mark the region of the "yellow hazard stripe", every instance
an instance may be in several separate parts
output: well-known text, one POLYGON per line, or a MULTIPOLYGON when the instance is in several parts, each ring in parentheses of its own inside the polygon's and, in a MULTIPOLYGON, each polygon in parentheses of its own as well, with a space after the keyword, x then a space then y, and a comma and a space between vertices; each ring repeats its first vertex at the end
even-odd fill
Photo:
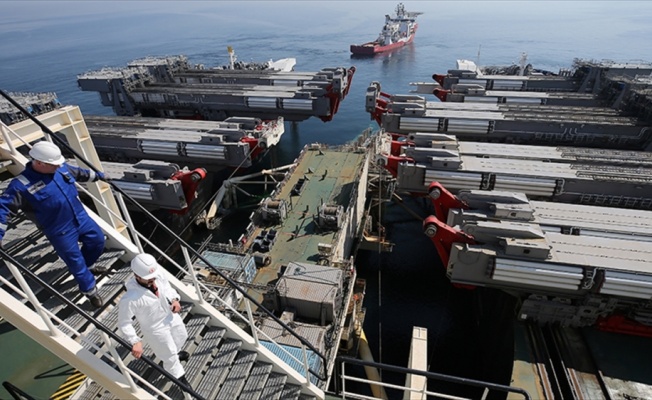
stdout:
POLYGON ((72 375, 67 378, 66 380, 52 396, 51 395, 49 400, 61 400, 68 399, 78 388, 86 378, 84 374, 76 370, 72 375))

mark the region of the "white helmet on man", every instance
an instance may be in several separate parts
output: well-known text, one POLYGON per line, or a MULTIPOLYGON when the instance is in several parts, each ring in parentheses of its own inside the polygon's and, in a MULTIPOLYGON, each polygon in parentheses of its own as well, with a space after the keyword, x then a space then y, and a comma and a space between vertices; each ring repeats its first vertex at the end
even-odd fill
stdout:
POLYGON ((131 264, 131 268, 134 274, 145 280, 149 280, 155 276, 157 271, 160 266, 157 262, 155 258, 151 255, 147 253, 142 253, 137 255, 132 259, 131 264))
POLYGON ((60 148, 54 144, 48 141, 38 141, 32 148, 29 152, 29 155, 35 160, 43 162, 49 164, 57 165, 61 165, 65 162, 65 158, 62 155, 60 148))

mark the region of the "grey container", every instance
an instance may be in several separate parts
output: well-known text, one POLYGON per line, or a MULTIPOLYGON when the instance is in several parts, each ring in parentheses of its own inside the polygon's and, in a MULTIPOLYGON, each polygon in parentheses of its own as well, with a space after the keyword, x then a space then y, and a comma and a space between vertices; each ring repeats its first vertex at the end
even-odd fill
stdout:
POLYGON ((322 326, 330 323, 334 320, 342 292, 343 271, 334 267, 302 263, 290 263, 283 276, 279 280, 276 287, 278 295, 279 304, 282 310, 290 309, 295 312, 297 318, 317 321, 322 326))

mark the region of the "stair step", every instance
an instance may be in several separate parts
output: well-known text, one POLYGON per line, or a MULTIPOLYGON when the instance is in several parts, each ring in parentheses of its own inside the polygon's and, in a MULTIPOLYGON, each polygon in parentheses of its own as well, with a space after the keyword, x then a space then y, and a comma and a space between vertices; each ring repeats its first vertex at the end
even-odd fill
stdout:
POLYGON ((46 259, 48 261, 54 261, 56 257, 54 250, 49 241, 40 230, 36 229, 30 221, 29 223, 8 230, 2 242, 4 247, 13 258, 18 262, 28 268, 35 264, 38 265, 46 259))
MULTIPOLYGON (((113 306, 110 311, 103 314, 100 322, 115 332, 117 328, 118 308, 113 306)), ((81 327, 87 324, 87 320, 79 314, 73 314, 66 318, 64 322, 79 332, 81 327)), ((93 329, 87 334, 87 340, 98 344, 102 342, 99 329, 93 329)), ((72 332, 64 326, 60 326, 59 329, 69 336, 74 337, 72 332)), ((90 350, 85 344, 84 347, 90 350)))
POLYGON ((300 394, 301 387, 297 385, 290 384, 286 384, 283 389, 282 393, 280 397, 281 400, 294 400, 298 399, 301 393, 300 394))
POLYGON ((92 400, 97 398, 100 393, 104 390, 100 385, 93 381, 87 386, 85 390, 82 391, 79 395, 75 397, 78 400, 92 400))
MULTIPOLYGON (((44 266, 39 267, 37 271, 33 271, 39 276, 39 278, 48 283, 52 286, 56 287, 56 285, 63 281, 64 277, 66 278, 70 275, 66 264, 57 257, 53 262, 49 263, 44 266)), ((34 292, 40 295, 39 298, 42 297, 47 298, 51 296, 49 292, 42 290, 42 286, 34 284, 33 287, 34 292)), ((56 258, 56 254, 51 247, 52 255, 56 258)))
POLYGON ((193 303, 192 302, 188 302, 180 301, 181 309, 179 313, 180 316, 182 320, 185 320, 186 318, 189 314, 192 309, 193 305, 193 303))
POLYGON ((256 362, 252 368, 246 383, 241 392, 239 399, 242 400, 258 400, 261 396, 262 391, 273 368, 273 365, 268 363, 256 362))
MULTIPOLYGON (((128 368, 138 375, 146 379, 145 374, 150 370, 149 365, 140 359, 136 359, 130 355, 130 350, 121 346, 118 350, 121 356, 126 356, 124 362, 128 368)), ((92 382, 84 391, 80 393, 79 399, 87 400, 96 399, 101 392, 102 394, 102 399, 115 399, 115 397, 109 392, 94 382, 92 382)), ((152 359, 154 358, 153 350, 146 344, 144 344, 143 355, 152 359)), ((116 364, 106 358, 102 358, 106 363, 117 369, 118 368, 116 364)), ((134 381, 144 390, 152 392, 145 387, 138 380, 134 378, 134 381)))
POLYGON ((98 400, 116 400, 115 396, 108 391, 105 391, 98 400))
MULTIPOLYGON (((36 226, 21 213, 21 217, 15 218, 10 221, 2 242, 5 251, 15 259, 19 263, 38 275, 40 269, 55 261, 57 257, 47 239, 36 226)), ((0 275, 4 277, 11 282, 15 282, 14 278, 6 266, 5 261, 1 259, 0 264, 0 275)), ((34 289, 37 285, 29 279, 26 279, 34 289)), ((49 282, 47 278, 43 279, 49 282)))
MULTIPOLYGON (((201 340, 189 359, 184 366, 186 373, 186 378, 195 390, 202 377, 202 373, 205 367, 217 352, 221 342, 226 332, 225 328, 213 327, 208 328, 205 334, 200 338, 201 340)), ((169 390, 168 394, 172 399, 182 398, 181 390, 175 386, 169 390)), ((187 341, 186 344, 187 346, 190 341, 187 341)))
POLYGON ((237 356, 216 398, 233 399, 237 398, 246 382, 252 367, 257 357, 257 353, 252 351, 240 351, 237 356))
MULTIPOLYGON (((104 314, 100 322, 115 333, 120 336, 117 325, 118 325, 118 307, 112 307, 110 311, 104 314)), ((87 337, 87 341, 91 342, 100 347, 105 345, 104 341, 102 340, 101 331, 93 327, 90 327, 86 335, 87 337)), ((120 345, 116 342, 112 340, 115 343, 118 354, 124 359, 130 351, 130 349, 120 345)), ((84 342, 83 346, 92 353, 95 353, 90 344, 84 342)), ((140 334, 139 328, 136 333, 140 334)))
POLYGON ((269 377, 260 397, 261 400, 277 400, 281 397, 287 377, 281 373, 272 372, 269 377))
POLYGON ((36 251, 39 252, 44 246, 49 246, 49 242, 40 229, 21 211, 9 220, 5 235, 2 242, 8 253, 18 259, 22 256, 27 255, 35 258, 36 254, 30 254, 36 251), (35 244, 38 248, 34 249, 35 244))
POLYGON ((194 388, 202 377, 200 375, 204 368, 217 352, 226 333, 226 329, 213 326, 209 328, 203 336, 201 341, 184 367, 189 381, 194 388))
POLYGON ((188 339, 184 345, 182 350, 190 352, 189 348, 190 349, 200 341, 201 341, 201 334, 209 321, 210 321, 210 317, 206 315, 198 314, 193 314, 188 320, 185 324, 188 335, 188 339))
MULTIPOLYGON (((130 269, 122 267, 123 268, 111 270, 116 272, 113 272, 106 277, 98 277, 99 280, 105 280, 108 276, 108 281, 102 283, 98 291, 106 304, 110 303, 113 298, 123 289, 126 278, 131 272, 130 269)), ((74 279, 67 279, 63 281, 54 283, 52 286, 66 297, 72 301, 78 301, 84 297, 79 291, 78 285, 74 279)), ((109 267, 117 262, 119 258, 124 254, 124 250, 106 249, 95 264, 109 267)), ((42 303, 43 305, 52 312, 57 314, 66 308, 65 304, 61 303, 58 298, 52 297, 42 303)), ((59 259, 55 264, 66 270, 65 263, 59 259)), ((99 315, 99 311, 93 310, 94 315, 99 315)), ((86 299, 87 309, 90 309, 90 305, 86 299)), ((71 278, 68 274, 65 278, 71 278)))
POLYGON ((98 259, 93 265, 93 267, 104 267, 109 271, 106 273, 95 277, 99 280, 108 275, 112 275, 116 271, 122 269, 131 270, 126 267, 126 263, 118 262, 120 257, 122 257, 125 253, 125 251, 121 249, 105 249, 102 254, 98 259))
POLYGON ((230 366, 236 357, 242 343, 240 340, 233 339, 229 338, 224 341, 208 368, 204 377, 196 389, 199 394, 206 398, 214 398, 217 392, 224 381, 230 366))

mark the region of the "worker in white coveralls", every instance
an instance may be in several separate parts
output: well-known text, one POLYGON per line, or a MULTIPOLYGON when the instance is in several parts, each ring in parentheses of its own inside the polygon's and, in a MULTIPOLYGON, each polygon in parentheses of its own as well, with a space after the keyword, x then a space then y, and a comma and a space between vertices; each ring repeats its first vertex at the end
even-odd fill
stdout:
POLYGON ((143 338, 150 346, 157 357, 161 359, 166 370, 185 384, 190 386, 185 376, 185 371, 180 361, 188 360, 189 354, 184 351, 180 351, 188 336, 187 330, 179 314, 181 307, 178 293, 170 285, 161 267, 153 256, 145 252, 136 256, 131 262, 131 268, 135 276, 124 283, 127 291, 119 302, 119 309, 118 326, 124 337, 132 346, 132 355, 139 359, 143 353, 143 341, 138 335, 133 325, 132 320, 134 316, 139 323, 143 338))

